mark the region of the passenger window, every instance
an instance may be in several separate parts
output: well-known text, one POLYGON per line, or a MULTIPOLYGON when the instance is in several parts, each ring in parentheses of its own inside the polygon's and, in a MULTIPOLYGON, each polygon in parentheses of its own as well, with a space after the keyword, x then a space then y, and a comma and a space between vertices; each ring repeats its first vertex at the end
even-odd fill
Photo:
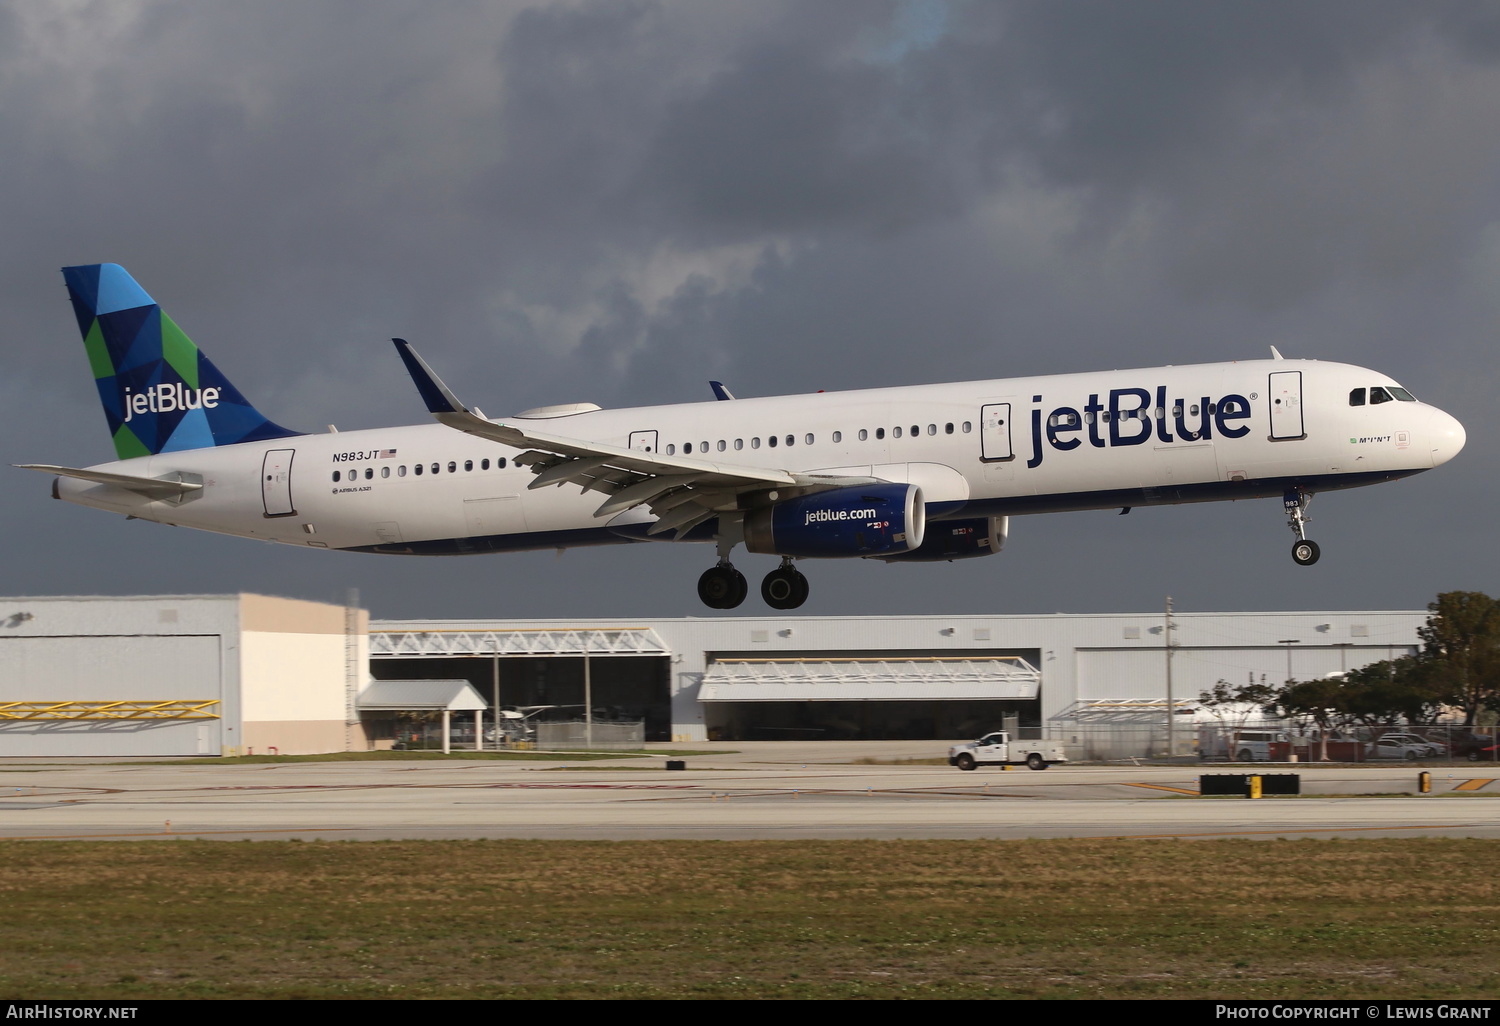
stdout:
POLYGON ((1181 417, 1183 414, 1183 407, 1179 404, 1173 407, 1172 413, 1174 417, 1181 417))
POLYGON ((778 439, 777 436, 768 436, 767 443, 769 447, 776 447, 778 443, 778 439))
POLYGON ((972 427, 972 423, 967 421, 962 423, 962 429, 963 433, 971 433, 972 427))
POLYGON ((1190 416, 1199 416, 1199 404, 1192 404, 1190 408, 1190 416))
POLYGON ((935 435, 937 431, 937 428, 935 424, 929 424, 927 430, 927 434, 930 436, 935 435))
POLYGON ((911 436, 916 437, 920 435, 920 425, 911 425, 911 436))
POLYGON ((440 471, 440 464, 434 462, 431 466, 431 472, 434 474, 438 474, 440 471))
POLYGON ((466 460, 464 464, 464 468, 466 472, 472 472, 473 468, 473 460, 466 460))
POLYGON ((397 469, 397 476, 402 477, 406 476, 407 470, 406 465, 400 465, 397 469))
POLYGON ((804 438, 804 443, 808 445, 814 444, 814 435, 811 433, 807 433, 804 438))
POLYGON ((945 424, 945 433, 950 435, 954 433, 954 425, 951 421, 945 424))
POLYGON ((721 439, 717 443, 717 450, 720 452, 724 452, 727 447, 726 441, 721 439))
POLYGON ((693 448, 693 444, 690 442, 684 444, 683 450, 685 454, 690 454, 694 451, 693 448))
POLYGON ((669 443, 666 448, 667 455, 675 455, 676 447, 674 443, 669 443))
POLYGON ((455 473, 457 469, 456 462, 450 461, 447 468, 449 473, 455 473))
POLYGON ((384 479, 388 479, 390 477, 391 473, 390 467, 387 465, 381 468, 381 477, 384 479))
POLYGON ((424 472, 424 467, 420 464, 416 464, 414 467, 414 471, 416 476, 421 476, 424 472))
POLYGON ((738 451, 743 449, 744 445, 743 439, 737 438, 734 441, 734 449, 738 451))
POLYGON ((902 438, 902 428, 899 426, 897 426, 892 429, 892 438, 902 438))
POLYGON ((761 446, 761 441, 759 437, 752 437, 751 444, 751 449, 757 449, 761 446))
POLYGON ((700 444, 700 451, 705 454, 709 452, 709 443, 706 441, 702 441, 700 444))
POLYGON ((496 461, 496 465, 497 469, 504 469, 507 464, 506 458, 501 458, 496 461))
POLYGON ((858 440, 863 441, 868 440, 868 429, 860 429, 858 433, 858 440))
POLYGON ((876 436, 877 440, 883 440, 885 436, 885 428, 876 429, 876 436))
POLYGON ((841 442, 842 435, 841 431, 834 431, 832 434, 832 442, 837 443, 841 442))
POLYGON ((790 434, 785 437, 785 443, 787 446, 791 446, 795 444, 795 436, 790 434))
POLYGON ((373 479, 374 473, 373 468, 367 466, 364 470, 364 477, 367 481, 373 479))
POLYGON ((332 481, 337 484, 341 479, 341 472, 336 470, 332 474, 332 481))

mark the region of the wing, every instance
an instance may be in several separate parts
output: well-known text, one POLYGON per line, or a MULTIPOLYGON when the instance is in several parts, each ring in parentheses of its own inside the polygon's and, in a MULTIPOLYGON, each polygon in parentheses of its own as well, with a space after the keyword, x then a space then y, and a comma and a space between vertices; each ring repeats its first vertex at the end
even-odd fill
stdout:
POLYGON ((404 339, 392 339, 430 412, 439 422, 464 432, 522 450, 513 462, 529 467, 536 476, 529 489, 570 484, 606 494, 594 517, 609 517, 644 504, 658 519, 646 532, 651 535, 674 531, 677 538, 718 514, 767 506, 799 494, 873 482, 875 478, 797 473, 775 468, 758 468, 618 447, 596 442, 548 434, 484 418, 482 411, 466 408, 404 339))

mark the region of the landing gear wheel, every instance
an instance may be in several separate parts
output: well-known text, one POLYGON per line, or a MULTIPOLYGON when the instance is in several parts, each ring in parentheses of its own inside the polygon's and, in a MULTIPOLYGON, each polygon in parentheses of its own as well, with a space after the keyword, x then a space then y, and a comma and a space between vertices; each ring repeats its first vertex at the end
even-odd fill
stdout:
POLYGON ((703 603, 711 608, 720 609, 731 609, 741 605, 748 592, 748 584, 743 575, 731 565, 725 563, 712 567, 701 575, 698 584, 698 594, 703 603))
POLYGON ((1048 769, 1048 764, 1039 753, 1031 753, 1027 758, 1026 763, 1029 768, 1034 771, 1048 769))
POLYGON ((963 771, 972 771, 977 768, 977 764, 973 756, 966 752, 958 755, 955 759, 955 764, 957 768, 963 771))
POLYGON ((1320 548, 1316 542, 1304 539, 1295 543, 1292 550, 1293 559, 1297 564, 1305 566, 1315 564, 1320 556, 1320 548))
POLYGON ((806 577, 790 565, 784 565, 766 575, 761 586, 761 593, 766 604, 775 609, 792 609, 800 607, 806 600, 809 594, 810 588, 806 577))

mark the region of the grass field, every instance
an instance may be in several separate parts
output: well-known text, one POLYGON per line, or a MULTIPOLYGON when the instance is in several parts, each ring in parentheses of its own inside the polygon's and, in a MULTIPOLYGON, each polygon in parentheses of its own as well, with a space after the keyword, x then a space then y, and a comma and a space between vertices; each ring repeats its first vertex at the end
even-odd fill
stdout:
POLYGON ((334 843, 260 842, 0 843, 0 996, 8 998, 420 997, 887 998, 913 997, 1490 998, 1500 996, 1494 842, 1434 839, 1394 841, 1133 841, 571 842, 521 841, 334 843))

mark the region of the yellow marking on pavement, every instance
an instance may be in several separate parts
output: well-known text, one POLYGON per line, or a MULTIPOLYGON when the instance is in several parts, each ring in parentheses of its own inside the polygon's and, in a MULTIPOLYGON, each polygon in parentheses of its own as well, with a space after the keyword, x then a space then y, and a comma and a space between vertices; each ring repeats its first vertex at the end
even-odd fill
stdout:
POLYGON ((1456 791, 1476 791, 1481 789, 1493 782, 1494 778, 1475 778, 1464 781, 1453 788, 1456 791))
POLYGON ((1128 782, 1121 782, 1128 786, 1165 791, 1192 796, 1201 796, 1201 793, 1197 790, 1148 783, 1128 782))

